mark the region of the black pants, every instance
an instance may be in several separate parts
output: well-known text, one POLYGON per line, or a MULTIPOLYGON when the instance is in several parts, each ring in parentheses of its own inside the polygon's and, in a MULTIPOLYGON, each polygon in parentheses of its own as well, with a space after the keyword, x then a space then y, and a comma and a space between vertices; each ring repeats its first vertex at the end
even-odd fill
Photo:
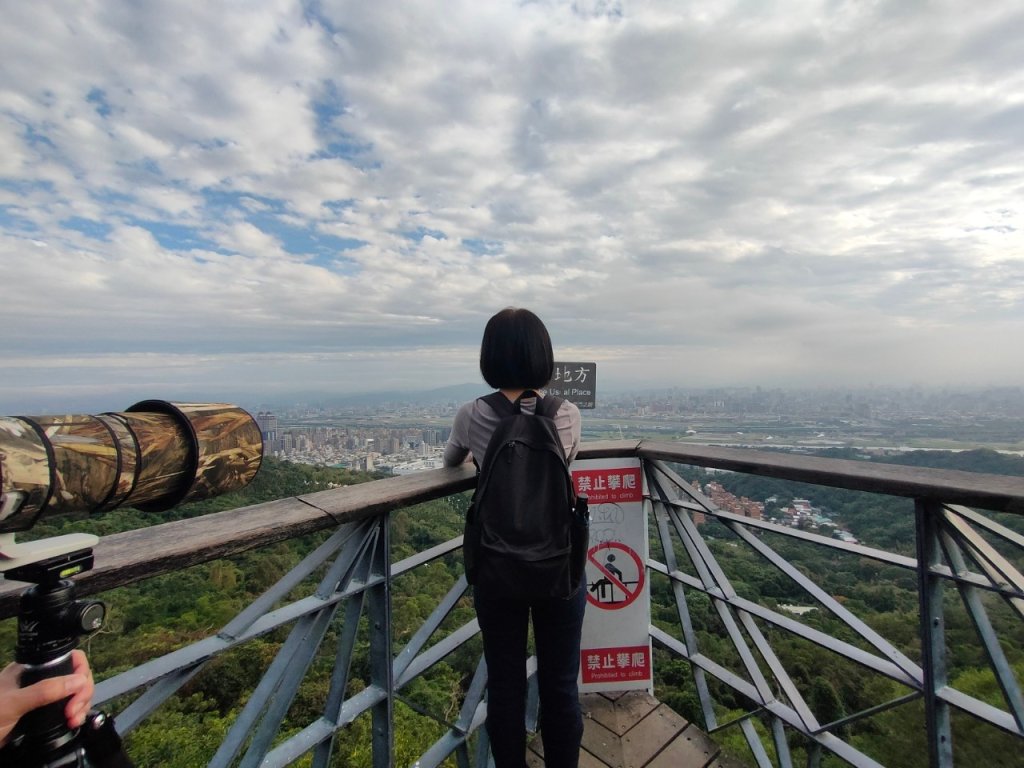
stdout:
POLYGON ((580 638, 587 593, 582 588, 568 600, 511 600, 489 593, 485 585, 477 584, 474 589, 474 600, 482 635, 488 672, 487 717, 486 725, 496 768, 524 768, 526 751, 525 711, 527 686, 526 673, 528 623, 532 617, 537 660, 540 703, 540 723, 545 763, 548 768, 577 768, 583 726, 577 682, 580 659, 580 638))

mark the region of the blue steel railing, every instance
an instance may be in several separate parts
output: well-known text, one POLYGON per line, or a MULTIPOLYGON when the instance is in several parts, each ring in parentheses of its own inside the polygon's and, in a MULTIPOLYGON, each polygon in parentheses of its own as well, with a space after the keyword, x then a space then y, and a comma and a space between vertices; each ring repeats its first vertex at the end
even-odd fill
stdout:
POLYGON ((756 715, 766 722, 777 765, 792 766, 791 735, 802 735, 809 766, 818 766, 827 752, 851 765, 868 767, 882 764, 840 736, 848 726, 885 711, 924 700, 924 747, 929 766, 954 766, 951 714, 954 709, 1016 738, 1024 740, 1024 703, 1020 684, 987 611, 983 593, 996 595, 1009 605, 1016 619, 1024 619, 1024 577, 1018 569, 1024 549, 1024 536, 950 500, 963 500, 1001 511, 1022 512, 1022 479, 767 454, 763 462, 747 450, 655 448, 647 452, 641 445, 657 532, 666 561, 649 563, 649 568, 670 578, 682 635, 679 639, 652 625, 653 640, 690 661, 707 729, 713 733, 720 728, 708 677, 734 690, 748 702, 749 714, 727 724, 740 727, 758 767, 774 764, 749 715, 756 715), (722 511, 678 475, 666 460, 914 498, 915 558, 722 511), (769 546, 765 534, 829 549, 916 573, 919 611, 919 659, 912 658, 819 586, 813 578, 769 546), (781 630, 812 644, 823 654, 834 655, 896 682, 904 692, 831 722, 821 723, 767 637, 766 629, 781 630), (693 520, 694 512, 715 519, 736 537, 732 540, 746 546, 798 586, 815 607, 840 621, 849 640, 825 633, 786 614, 740 596, 693 520), (948 681, 944 589, 950 585, 958 591, 1002 694, 1003 706, 997 706, 952 687, 948 681), (697 592, 708 597, 739 660, 731 668, 702 654, 687 598, 697 592), (683 573, 676 554, 682 552, 690 572, 683 573), (1014 553, 1008 557, 990 542, 994 540, 1014 553))
MULTIPOLYGON (((706 727, 714 734, 733 727, 742 732, 756 766, 793 766, 796 743, 810 767, 820 765, 828 754, 856 767, 882 765, 844 735, 852 724, 922 700, 928 766, 954 766, 952 712, 964 713, 1024 743, 1024 702, 1018 677, 986 609, 987 594, 999 597, 1024 621, 1024 580, 1019 569, 1024 537, 966 507, 1024 513, 1024 479, 889 466, 753 451, 630 441, 587 444, 581 458, 640 456, 646 474, 653 543, 648 571, 668 580, 678 621, 677 632, 651 624, 650 633, 656 644, 688 661, 706 727), (915 499, 915 558, 722 511, 678 475, 678 465, 714 468, 915 499), (774 535, 916 573, 919 608, 919 659, 909 656, 767 543, 774 535), (769 639, 781 632, 898 684, 903 693, 823 724, 769 639), (840 622, 844 631, 829 634, 800 619, 738 593, 695 520, 695 512, 718 520, 738 545, 748 547, 804 591, 815 606, 840 622), (951 687, 947 673, 943 595, 948 585, 958 592, 982 643, 1002 696, 1001 707, 951 687), (729 658, 710 658, 699 642, 707 618, 689 609, 698 593, 711 602, 717 632, 731 644, 729 658), (721 723, 721 692, 745 703, 743 714, 721 723)), ((394 764, 394 706, 411 683, 470 642, 479 631, 475 619, 452 627, 450 618, 468 590, 460 576, 424 623, 395 654, 390 600, 396 579, 461 548, 459 538, 392 563, 389 536, 389 511, 472 488, 472 469, 461 467, 347 487, 107 537, 96 549, 97 567, 79 581, 85 594, 318 530, 332 530, 328 538, 217 633, 98 683, 97 704, 136 697, 117 717, 118 730, 129 732, 178 692, 215 658, 270 632, 286 633, 279 650, 208 764, 212 766, 286 766, 312 754, 312 766, 329 766, 334 738, 363 714, 369 716, 374 768, 394 764), (334 660, 321 715, 297 731, 281 732, 290 707, 317 658, 326 651, 334 660), (361 638, 370 648, 362 676, 353 685, 352 666, 361 638), (299 598, 294 593, 309 582, 315 585, 299 598)), ((442 734, 415 764, 427 768, 453 758, 458 767, 487 764, 485 665, 481 659, 470 672, 458 713, 450 723, 437 713, 425 714, 444 723, 442 734)), ((0 588, 0 617, 13 614, 17 584, 0 588)), ((536 726, 536 695, 533 687, 528 727, 536 726)))

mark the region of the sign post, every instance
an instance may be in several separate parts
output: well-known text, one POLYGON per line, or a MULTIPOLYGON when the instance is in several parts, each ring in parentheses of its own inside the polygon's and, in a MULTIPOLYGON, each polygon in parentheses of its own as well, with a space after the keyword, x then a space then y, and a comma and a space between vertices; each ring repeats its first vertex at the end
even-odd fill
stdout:
POLYGON ((580 691, 650 690, 653 685, 650 627, 650 599, 646 568, 648 553, 647 522, 643 504, 643 479, 639 459, 595 459, 575 461, 571 468, 576 493, 588 495, 591 520, 586 585, 587 606, 582 633, 580 675, 580 691))

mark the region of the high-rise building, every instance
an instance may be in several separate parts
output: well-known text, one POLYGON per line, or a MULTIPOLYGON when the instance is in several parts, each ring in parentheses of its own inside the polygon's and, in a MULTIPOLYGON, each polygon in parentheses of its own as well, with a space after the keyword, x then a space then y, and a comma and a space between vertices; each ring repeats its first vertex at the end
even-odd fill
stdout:
POLYGON ((257 413, 256 418, 257 425, 260 430, 263 440, 265 451, 270 452, 281 450, 283 446, 279 439, 278 422, 276 415, 268 411, 262 411, 257 413))
POLYGON ((267 411, 260 411, 256 417, 256 421, 265 442, 276 440, 278 433, 278 420, 274 413, 267 411))

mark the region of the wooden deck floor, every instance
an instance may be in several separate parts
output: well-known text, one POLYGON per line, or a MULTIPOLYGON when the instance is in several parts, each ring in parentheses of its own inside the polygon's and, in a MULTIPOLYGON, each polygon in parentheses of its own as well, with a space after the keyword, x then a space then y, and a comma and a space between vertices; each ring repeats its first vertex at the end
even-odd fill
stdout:
MULTIPOLYGON (((742 764, 721 755, 718 746, 702 731, 645 692, 586 694, 581 698, 585 724, 579 768, 726 768, 743 768, 742 764)), ((530 768, 545 767, 541 742, 538 736, 531 742, 527 761, 530 768)))

